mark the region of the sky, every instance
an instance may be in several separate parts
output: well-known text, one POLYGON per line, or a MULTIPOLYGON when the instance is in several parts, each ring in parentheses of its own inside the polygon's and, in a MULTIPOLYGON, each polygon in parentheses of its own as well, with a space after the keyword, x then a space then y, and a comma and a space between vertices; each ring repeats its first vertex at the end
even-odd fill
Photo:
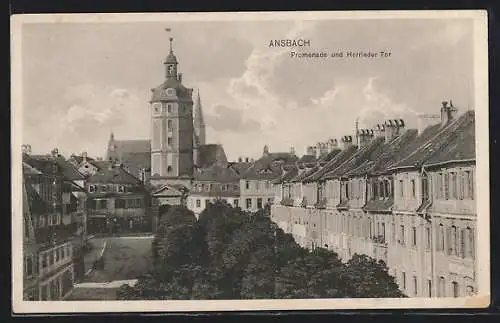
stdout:
POLYGON ((259 158, 265 144, 273 151, 289 151, 292 145, 299 156, 304 153, 307 146, 346 135, 353 135, 357 117, 361 128, 370 128, 388 118, 403 118, 408 128, 416 128, 418 114, 438 114, 442 101, 451 99, 460 112, 474 108, 472 20, 463 19, 343 20, 267 21, 88 23, 33 23, 22 26, 22 45, 23 144, 31 144, 33 153, 47 153, 55 147, 66 156, 84 151, 93 157, 104 156, 111 130, 118 140, 150 138, 150 90, 164 81, 163 61, 168 53, 168 36, 174 36, 173 44, 185 85, 200 91, 207 132, 207 143, 222 143, 230 161, 242 157, 259 158), (292 49, 298 52, 381 51, 392 52, 389 58, 361 59, 336 59, 290 58, 292 49), (312 46, 295 49, 268 47, 270 40, 303 38, 310 40, 312 46), (167 27, 172 29, 170 35, 164 31, 167 27))

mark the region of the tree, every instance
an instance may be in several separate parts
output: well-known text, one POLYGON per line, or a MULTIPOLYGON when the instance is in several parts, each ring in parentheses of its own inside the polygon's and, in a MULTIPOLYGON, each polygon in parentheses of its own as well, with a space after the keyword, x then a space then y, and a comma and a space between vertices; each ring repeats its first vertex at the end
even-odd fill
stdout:
POLYGON ((356 298, 394 298, 405 297, 404 293, 401 292, 393 276, 389 275, 387 265, 382 261, 377 261, 376 259, 363 255, 356 254, 347 262, 341 278, 350 284, 346 284, 345 292, 347 297, 356 298))

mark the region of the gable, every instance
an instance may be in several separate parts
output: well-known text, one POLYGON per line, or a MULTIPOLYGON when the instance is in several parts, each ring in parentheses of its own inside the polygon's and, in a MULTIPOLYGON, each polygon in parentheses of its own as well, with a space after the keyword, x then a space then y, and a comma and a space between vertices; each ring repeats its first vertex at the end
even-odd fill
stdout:
POLYGON ((180 190, 169 185, 164 185, 157 190, 153 192, 153 196, 156 197, 181 197, 183 196, 183 192, 180 191, 180 190))
POLYGON ((87 161, 83 162, 79 165, 78 170, 81 173, 85 175, 92 174, 93 174, 98 170, 96 166, 91 163, 87 161))

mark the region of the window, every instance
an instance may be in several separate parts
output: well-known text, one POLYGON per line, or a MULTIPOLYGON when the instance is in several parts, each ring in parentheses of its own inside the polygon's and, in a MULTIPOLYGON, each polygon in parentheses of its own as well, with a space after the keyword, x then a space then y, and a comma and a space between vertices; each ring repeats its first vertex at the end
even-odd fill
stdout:
POLYGON ((169 132, 171 132, 173 129, 173 121, 169 119, 168 121, 167 119, 167 127, 169 132))
POLYGON ((456 226, 452 226, 451 228, 450 237, 450 245, 448 246, 450 254, 453 255, 458 256, 457 243, 458 245, 458 231, 456 226))
POLYGON ((440 251, 444 251, 445 233, 444 227, 443 224, 439 224, 438 231, 438 241, 437 250, 440 251))
POLYGON ((41 265, 42 269, 46 268, 48 265, 48 258, 46 254, 42 254, 41 259, 41 265))
POLYGON ((171 165, 168 165, 167 168, 167 172, 170 173, 174 170, 173 169, 171 165))
POLYGON ((60 250, 59 248, 54 250, 55 262, 58 262, 60 259, 60 250))
POLYGON ((418 281, 416 276, 413 276, 413 287, 414 295, 416 296, 418 293, 418 281))
POLYGON ((383 181, 384 185, 384 196, 385 198, 389 198, 390 196, 390 187, 388 179, 383 181))
POLYGON ((451 172, 453 173, 450 173, 450 198, 452 199, 456 199, 458 198, 457 189, 457 175, 455 172, 451 172))
POLYGON ((416 227, 412 227, 412 246, 416 246, 417 244, 417 232, 416 227))
POLYGON ((172 145, 173 141, 172 137, 167 137, 167 145, 170 146, 172 145))
POLYGON ((102 192, 107 192, 108 188, 107 185, 101 185, 100 189, 101 189, 102 192))
POLYGON ((475 247, 474 234, 473 230, 469 227, 468 226, 465 230, 465 235, 464 239, 465 247, 465 257, 470 258, 474 258, 475 252, 475 247))
POLYGON ((373 183, 372 187, 373 193, 373 198, 378 198, 378 183, 374 182, 376 183, 373 183))
POLYGON ((466 296, 473 296, 474 294, 474 288, 471 286, 467 286, 466 289, 466 296))
POLYGON ((432 297, 432 282, 431 280, 427 280, 427 289, 428 297, 432 297))
POLYGON ((449 181, 449 173, 444 173, 444 199, 447 200, 450 198, 449 181))
POLYGON ((172 112, 172 104, 167 104, 167 112, 170 113, 172 112))
POLYGON ((442 199, 444 195, 443 192, 443 175, 442 173, 438 173, 437 176, 436 187, 436 191, 437 199, 442 199))
POLYGON ((248 190, 250 188, 250 184, 249 181, 245 181, 245 188, 248 190))
POLYGON ((384 243, 385 241, 386 236, 385 223, 381 223, 381 234, 383 238, 384 243))
POLYGON ((119 192, 121 193, 125 193, 125 186, 121 185, 119 187, 119 192))
POLYGON ((454 281, 453 283, 452 281, 453 297, 455 297, 456 298, 460 296, 459 285, 458 283, 454 281))
POLYGON ((267 201, 267 202, 270 206, 273 202, 273 198, 268 198, 267 201))
POLYGON ((89 185, 89 191, 90 193, 94 193, 96 190, 96 189, 95 185, 89 185))
POLYGON ((239 200, 238 199, 234 199, 233 202, 234 207, 239 207, 239 200))
POLYGON ((395 242, 396 242, 396 224, 394 223, 392 223, 392 231, 391 229, 392 233, 391 231, 392 237, 392 241, 395 242))
POLYGON ((404 184, 403 180, 399 180, 400 193, 400 197, 404 197, 404 184))
POLYGON ((249 198, 247 198, 246 201, 246 209, 250 209, 252 206, 252 200, 249 198))
POLYGON ((406 288, 406 273, 404 272, 402 272, 402 286, 405 291, 406 288))
POLYGON ((207 208, 209 203, 209 201, 207 198, 205 201, 205 208, 207 208))
POLYGON ((265 181, 264 183, 265 185, 265 189, 269 189, 270 187, 270 182, 269 181, 265 181))
POLYGON ((405 243, 405 229, 404 225, 400 225, 400 244, 404 245, 405 243))
POLYGON ((431 231, 429 227, 426 227, 425 229, 426 239, 426 243, 425 248, 427 249, 431 249, 431 231))
POLYGON ((438 292, 438 297, 445 297, 446 295, 446 291, 445 278, 441 276, 439 279, 438 292))
POLYGON ((262 209, 262 198, 257 198, 257 207, 258 209, 262 209))
POLYGON ((424 174, 424 177, 422 179, 422 197, 424 200, 428 200, 429 197, 428 192, 428 179, 424 174))
POLYGON ((97 209, 107 209, 107 200, 101 199, 100 200, 96 200, 97 205, 97 209))
POLYGON ((196 201, 196 207, 199 208, 201 207, 201 201, 202 200, 198 199, 196 201))
POLYGON ((470 199, 474 199, 474 184, 473 175, 472 171, 466 171, 466 180, 468 196, 466 196, 470 199))
POLYGON ((416 196, 416 184, 414 179, 412 179, 410 183, 411 183, 411 194, 413 195, 411 195, 414 199, 416 196))

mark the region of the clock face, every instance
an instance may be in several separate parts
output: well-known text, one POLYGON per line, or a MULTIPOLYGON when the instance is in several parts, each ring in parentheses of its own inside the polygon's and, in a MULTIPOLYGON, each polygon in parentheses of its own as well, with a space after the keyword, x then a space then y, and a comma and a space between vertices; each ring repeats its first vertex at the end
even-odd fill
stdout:
POLYGON ((176 92, 174 88, 167 88, 165 91, 167 96, 174 96, 176 92))

